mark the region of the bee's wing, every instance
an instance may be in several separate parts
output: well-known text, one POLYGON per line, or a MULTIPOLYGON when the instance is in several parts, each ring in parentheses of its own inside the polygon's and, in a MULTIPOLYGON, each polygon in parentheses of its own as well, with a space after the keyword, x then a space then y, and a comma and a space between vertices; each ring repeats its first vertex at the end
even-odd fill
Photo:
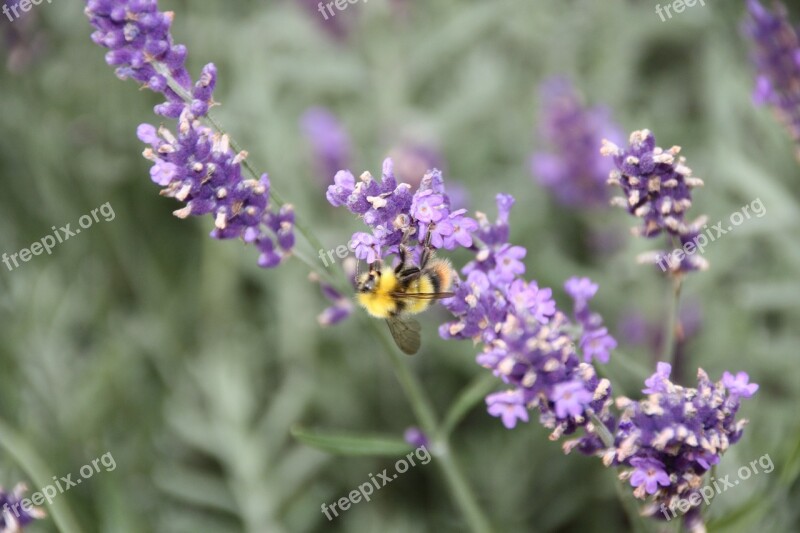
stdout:
POLYGON ((406 317, 389 317, 386 321, 393 338, 399 348, 408 355, 414 355, 419 349, 421 344, 420 335, 421 328, 419 322, 412 318, 406 317))
POLYGON ((393 296, 399 299, 429 300, 436 300, 448 298, 453 297, 455 293, 449 292, 427 293, 412 293, 405 292, 401 293, 392 293, 393 296))

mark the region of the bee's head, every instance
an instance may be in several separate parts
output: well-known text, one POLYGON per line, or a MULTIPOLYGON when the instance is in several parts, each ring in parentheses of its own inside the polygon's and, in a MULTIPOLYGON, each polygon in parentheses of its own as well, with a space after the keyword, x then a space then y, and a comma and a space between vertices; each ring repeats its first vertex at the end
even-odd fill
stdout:
POLYGON ((371 269, 369 272, 363 274, 358 278, 357 285, 357 291, 361 293, 366 293, 375 292, 380 279, 381 274, 380 270, 371 269))

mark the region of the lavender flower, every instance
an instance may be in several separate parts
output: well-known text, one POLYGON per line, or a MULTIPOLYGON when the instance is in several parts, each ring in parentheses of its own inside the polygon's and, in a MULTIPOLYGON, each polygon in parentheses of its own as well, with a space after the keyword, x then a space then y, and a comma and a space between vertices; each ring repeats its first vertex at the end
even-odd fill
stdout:
POLYGON ((29 502, 23 505, 23 496, 27 489, 24 484, 18 484, 12 492, 8 493, 0 486, 0 533, 16 533, 35 520, 40 519, 46 516, 43 510, 36 507, 31 507, 29 502))
MULTIPOLYGON (((654 517, 681 498, 690 502, 694 494, 699 494, 703 476, 720 458, 731 445, 736 443, 741 437, 746 420, 736 420, 740 397, 747 397, 757 390, 757 385, 748 383, 747 375, 741 372, 735 379, 727 372, 721 381, 714 383, 702 369, 697 370, 697 388, 682 387, 670 381, 670 364, 659 363, 657 372, 646 381, 648 398, 637 402, 624 397, 617 398, 616 402, 622 413, 615 436, 615 446, 604 452, 603 461, 608 466, 614 465, 625 469, 620 477, 629 480, 635 497, 643 499, 650 495, 650 501, 643 513, 654 517)), ((693 515, 687 515, 686 520, 697 520, 693 515)))
POLYGON ((659 486, 670 486, 670 478, 666 471, 663 463, 654 459, 640 457, 636 457, 630 461, 631 465, 635 468, 630 478, 630 482, 633 487, 638 487, 643 486, 646 493, 652 495, 658 490, 659 486))
POLYGON ((518 420, 528 422, 529 419, 523 395, 520 390, 510 390, 491 394, 486 397, 486 403, 488 407, 488 413, 493 416, 501 418, 503 425, 508 429, 514 429, 518 420))
POLYGON ((294 211, 288 203, 273 212, 269 208, 270 181, 265 173, 258 179, 243 179, 241 167, 247 152, 234 152, 228 137, 203 124, 202 120, 214 104, 213 93, 217 78, 216 66, 207 64, 194 84, 184 65, 187 51, 185 46, 175 45, 169 30, 174 16, 171 12, 159 12, 156 0, 88 0, 85 11, 96 30, 92 35, 93 42, 110 49, 105 60, 116 68, 117 76, 123 79, 132 78, 148 88, 165 96, 166 102, 155 107, 155 112, 165 117, 177 119, 177 136, 167 128, 143 124, 137 130, 138 139, 149 145, 143 156, 154 163, 150 173, 152 181, 164 188, 160 193, 186 203, 173 213, 180 218, 209 214, 214 217, 215 227, 210 236, 219 239, 240 239, 255 246, 261 252, 257 263, 264 268, 276 267, 294 246, 294 211))
POLYGON ((604 448, 589 417, 594 414, 611 429, 614 422, 610 412, 610 382, 597 377, 593 367, 580 361, 571 332, 576 326, 555 306, 550 288, 541 288, 536 282, 523 280, 525 248, 508 243, 508 218, 514 199, 510 195, 497 195, 498 218, 492 224, 484 214, 478 214, 478 228, 473 236, 480 245, 474 259, 462 269, 463 278, 455 289, 455 296, 443 303, 457 319, 440 327, 440 336, 447 339, 470 339, 483 343, 483 349, 476 359, 479 364, 490 370, 512 388, 502 392, 494 393, 486 397, 489 414, 500 417, 505 427, 512 429, 519 421, 528 422, 527 409, 538 409, 540 423, 552 430, 551 439, 573 433, 580 427, 588 429, 584 437, 564 443, 564 450, 569 451, 576 447, 588 455, 604 448))
POLYGON ((316 171, 322 182, 327 186, 338 171, 349 166, 351 155, 351 142, 347 131, 335 115, 327 109, 320 107, 314 107, 307 110, 300 119, 301 128, 311 147, 316 171))
MULTIPOLYGON (((669 237, 671 246, 681 246, 695 238, 706 221, 705 217, 701 217, 692 222, 685 221, 685 213, 692 206, 691 193, 693 188, 703 185, 703 181, 692 176, 692 170, 685 165, 685 158, 679 157, 680 147, 674 146, 666 151, 656 146, 653 134, 648 129, 631 133, 629 148, 623 149, 607 140, 603 141, 602 155, 612 156, 616 167, 610 174, 608 183, 620 187, 624 196, 613 198, 612 203, 624 207, 633 215, 642 219, 642 226, 634 230, 635 234, 649 238, 665 234, 669 237)), ((668 261, 671 274, 675 274, 708 268, 708 263, 698 254, 687 254, 681 262, 668 261)), ((640 255, 640 261, 656 263, 661 256, 672 252, 668 250, 640 255)))
POLYGON ((429 440, 427 436, 420 428, 412 426, 407 428, 404 433, 404 440, 409 444, 416 448, 425 447, 429 446, 429 440))
POLYGON ((574 300, 574 319, 582 328, 580 340, 580 346, 583 353, 584 361, 588 363, 595 359, 603 363, 608 363, 611 352, 617 347, 617 342, 603 325, 602 317, 589 309, 588 303, 594 296, 598 289, 598 285, 593 283, 589 278, 582 278, 572 277, 565 284, 565 290, 574 300))
POLYGON ((530 158, 531 172, 540 184, 548 188, 563 205, 578 207, 599 207, 607 205, 607 194, 606 181, 613 164, 598 154, 602 139, 622 139, 621 132, 611 119, 608 109, 598 107, 589 108, 584 105, 576 89, 567 78, 556 77, 545 81, 540 88, 540 117, 539 135, 552 149, 548 152, 537 152, 530 158))
POLYGON ((756 87, 754 98, 758 104, 769 104, 774 110, 779 120, 786 127, 794 141, 798 144, 797 157, 800 158, 800 39, 796 30, 789 20, 786 7, 781 2, 775 2, 773 11, 768 10, 757 0, 747 0, 748 16, 744 25, 744 30, 751 42, 751 57, 757 73, 756 87))
POLYGON ((417 258, 420 254, 427 232, 431 231, 431 247, 451 250, 472 245, 472 234, 477 228, 477 221, 465 215, 465 210, 452 211, 450 199, 445 190, 443 177, 438 170, 431 170, 423 178, 418 189, 412 193, 411 185, 397 182, 392 159, 385 159, 380 182, 376 181, 369 172, 363 172, 357 183, 351 172, 344 170, 337 173, 333 184, 328 187, 326 197, 333 206, 346 206, 350 212, 360 217, 371 229, 371 233, 355 232, 351 239, 351 246, 357 258, 372 263, 398 251, 398 246, 406 235, 409 239, 407 243, 417 258))
POLYGON ((185 67, 187 48, 183 45, 175 45, 170 30, 175 13, 158 11, 157 0, 87 0, 85 12, 91 23, 97 30, 92 35, 92 41, 110 50, 106 55, 106 63, 117 68, 115 72, 120 79, 132 78, 155 92, 165 94, 168 102, 156 107, 156 113, 176 119, 184 108, 184 102, 174 89, 169 87, 164 72, 159 72, 158 65, 162 65, 173 79, 185 90, 191 90, 191 77, 185 67))

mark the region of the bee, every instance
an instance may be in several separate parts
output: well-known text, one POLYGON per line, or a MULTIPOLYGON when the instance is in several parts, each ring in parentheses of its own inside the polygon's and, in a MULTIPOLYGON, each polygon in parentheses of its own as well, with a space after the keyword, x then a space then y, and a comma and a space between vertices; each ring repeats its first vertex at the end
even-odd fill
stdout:
POLYGON ((370 271, 358 277, 356 286, 358 303, 372 316, 385 319, 396 345, 406 354, 413 355, 420 349, 420 323, 411 316, 423 312, 436 300, 452 297, 453 293, 449 291, 453 278, 452 267, 448 260, 435 258, 430 245, 431 232, 429 228, 425 241, 419 265, 414 265, 409 251, 404 242, 400 244, 398 254, 400 261, 396 267, 384 266, 380 261, 370 264, 370 271))

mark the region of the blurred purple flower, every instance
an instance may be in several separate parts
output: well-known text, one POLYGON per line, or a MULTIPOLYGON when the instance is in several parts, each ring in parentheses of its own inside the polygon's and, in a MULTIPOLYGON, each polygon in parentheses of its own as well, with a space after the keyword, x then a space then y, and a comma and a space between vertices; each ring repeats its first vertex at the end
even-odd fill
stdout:
POLYGON ((7 492, 0 486, 0 532, 5 533, 15 533, 21 531, 34 520, 43 518, 47 515, 40 508, 31 506, 31 501, 23 497, 28 488, 23 484, 18 484, 12 492, 7 492))
POLYGON ((416 448, 425 447, 429 446, 429 440, 427 436, 420 428, 412 426, 406 429, 404 433, 404 439, 407 443, 416 448))
POLYGON ((333 10, 333 16, 325 7, 329 0, 321 3, 320 0, 294 0, 306 13, 307 15, 326 36, 335 41, 342 41, 346 39, 350 32, 350 21, 343 11, 336 9, 333 10))
POLYGON ((671 364, 663 362, 657 362, 657 370, 655 373, 645 380, 646 388, 641 391, 645 394, 654 394, 667 392, 667 387, 672 369, 671 364))
POLYGON ((351 152, 351 141, 349 135, 343 125, 331 111, 322 107, 312 107, 303 114, 300 121, 302 131, 311 146, 315 170, 322 184, 329 185, 337 172, 350 166, 351 152))
POLYGON ((323 281, 313 272, 308 278, 313 282, 319 283, 321 291, 324 297, 333 304, 325 309, 317 318, 319 324, 324 327, 336 325, 349 317, 353 311, 353 305, 350 299, 344 296, 329 284, 323 281))
POLYGON ((757 0, 747 0, 748 15, 744 24, 744 32, 750 38, 752 60, 757 74, 754 99, 757 104, 767 104, 771 106, 797 145, 797 156, 800 160, 800 38, 796 29, 789 20, 786 6, 779 2, 774 2, 772 11, 768 10, 757 0))
POLYGON ((749 383, 749 377, 747 373, 742 371, 738 372, 735 377, 727 371, 723 373, 722 382, 732 396, 747 398, 750 398, 759 389, 759 385, 754 383, 749 383))
POLYGON ((540 113, 539 136, 551 149, 547 152, 536 152, 531 158, 531 171, 540 184, 548 188, 562 204, 577 207, 602 207, 607 205, 608 196, 606 182, 613 164, 599 155, 602 139, 622 139, 621 130, 611 119, 608 109, 599 107, 591 108, 586 107, 576 89, 567 78, 555 77, 543 82, 540 89, 540 113))
MULTIPOLYGON (((390 150, 389 155, 394 164, 394 170, 399 182, 407 183, 414 188, 419 187, 422 179, 431 169, 440 169, 445 173, 447 169, 440 151, 431 145, 420 143, 403 143, 390 150)), ((466 207, 461 204, 455 204, 459 207, 466 207)), ((452 187, 452 183, 447 186, 452 187)))

